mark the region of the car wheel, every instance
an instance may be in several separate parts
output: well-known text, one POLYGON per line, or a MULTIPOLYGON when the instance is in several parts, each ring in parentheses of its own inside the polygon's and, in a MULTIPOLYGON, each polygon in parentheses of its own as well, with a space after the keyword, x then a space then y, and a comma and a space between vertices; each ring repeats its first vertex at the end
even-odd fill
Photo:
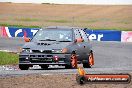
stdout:
POLYGON ((93 53, 91 51, 88 58, 88 62, 86 63, 87 62, 83 63, 83 67, 86 68, 91 68, 91 67, 94 63, 93 53))
POLYGON ((65 68, 70 69, 71 68, 76 69, 77 67, 77 58, 76 54, 72 54, 70 60, 71 61, 70 65, 66 65, 65 68))
POLYGON ((19 68, 22 70, 28 70, 29 68, 29 66, 27 65, 19 65, 19 68))
POLYGON ((41 65, 41 68, 44 69, 48 69, 49 66, 47 65, 41 65))
POLYGON ((71 57, 71 64, 72 68, 75 68, 76 70, 77 66, 77 58, 76 54, 72 54, 71 57))
POLYGON ((92 50, 89 55, 89 62, 90 66, 94 65, 94 58, 92 50))

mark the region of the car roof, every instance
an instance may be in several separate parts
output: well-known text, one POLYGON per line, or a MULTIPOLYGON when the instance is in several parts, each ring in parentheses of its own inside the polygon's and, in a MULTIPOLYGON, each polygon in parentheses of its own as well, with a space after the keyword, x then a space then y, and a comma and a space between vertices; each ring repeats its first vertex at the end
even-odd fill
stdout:
POLYGON ((76 27, 64 26, 49 26, 47 27, 42 27, 42 29, 83 29, 85 28, 76 27))

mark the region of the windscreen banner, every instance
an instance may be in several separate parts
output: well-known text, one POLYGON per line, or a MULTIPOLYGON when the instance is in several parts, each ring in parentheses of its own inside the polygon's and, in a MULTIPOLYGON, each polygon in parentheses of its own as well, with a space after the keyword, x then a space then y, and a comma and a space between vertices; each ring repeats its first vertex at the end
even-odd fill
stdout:
POLYGON ((122 31, 121 42, 132 42, 132 31, 122 31))
POLYGON ((111 30, 86 30, 87 34, 88 34, 89 40, 93 40, 102 41, 121 41, 121 31, 111 30))

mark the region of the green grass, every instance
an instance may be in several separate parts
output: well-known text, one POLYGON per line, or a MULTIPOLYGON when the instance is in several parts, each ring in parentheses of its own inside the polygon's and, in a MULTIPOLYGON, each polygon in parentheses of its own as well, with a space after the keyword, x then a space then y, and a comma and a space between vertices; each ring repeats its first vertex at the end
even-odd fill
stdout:
POLYGON ((16 21, 26 21, 30 22, 34 21, 38 21, 38 19, 32 18, 15 18, 16 21))
POLYGON ((28 28, 40 28, 40 26, 29 26, 19 25, 15 24, 11 25, 8 23, 0 23, 0 26, 6 26, 11 27, 15 27, 28 28))
POLYGON ((18 55, 13 53, 1 52, 0 50, 0 65, 7 65, 14 64, 18 64, 18 55))
MULTIPOLYGON (((97 27, 99 28, 95 27, 88 27, 90 26, 86 27, 86 26, 83 28, 89 28, 95 30, 101 30, 99 29, 104 30, 114 30, 127 31, 132 31, 132 29, 125 28, 117 27, 97 27)), ((19 25, 15 24, 11 25, 8 23, 0 23, 0 26, 4 26, 13 27, 28 28, 41 28, 41 26, 36 26, 30 25, 32 26, 19 25)), ((48 22, 61 23, 67 23, 71 21, 63 20, 45 20, 48 22)), ((83 27, 83 26, 82 25, 82 27, 83 27)))
POLYGON ((98 21, 99 20, 89 20, 87 21, 83 21, 81 22, 88 23, 94 23, 98 21))
POLYGON ((65 20, 46 20, 46 22, 50 22, 59 23, 69 23, 71 21, 65 20))

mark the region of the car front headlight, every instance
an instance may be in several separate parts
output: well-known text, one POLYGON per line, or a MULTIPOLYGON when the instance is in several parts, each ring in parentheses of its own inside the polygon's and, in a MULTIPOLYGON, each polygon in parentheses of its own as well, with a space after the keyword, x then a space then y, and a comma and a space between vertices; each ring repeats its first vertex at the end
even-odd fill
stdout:
POLYGON ((62 51, 62 53, 67 53, 68 51, 68 49, 67 48, 63 48, 62 51))
POLYGON ((23 47, 22 52, 32 53, 32 50, 25 48, 24 49, 23 47))
POLYGON ((68 49, 66 48, 62 48, 64 49, 54 49, 53 48, 52 53, 67 53, 68 49))
POLYGON ((54 49, 53 48, 52 53, 62 53, 62 50, 60 49, 54 49))

